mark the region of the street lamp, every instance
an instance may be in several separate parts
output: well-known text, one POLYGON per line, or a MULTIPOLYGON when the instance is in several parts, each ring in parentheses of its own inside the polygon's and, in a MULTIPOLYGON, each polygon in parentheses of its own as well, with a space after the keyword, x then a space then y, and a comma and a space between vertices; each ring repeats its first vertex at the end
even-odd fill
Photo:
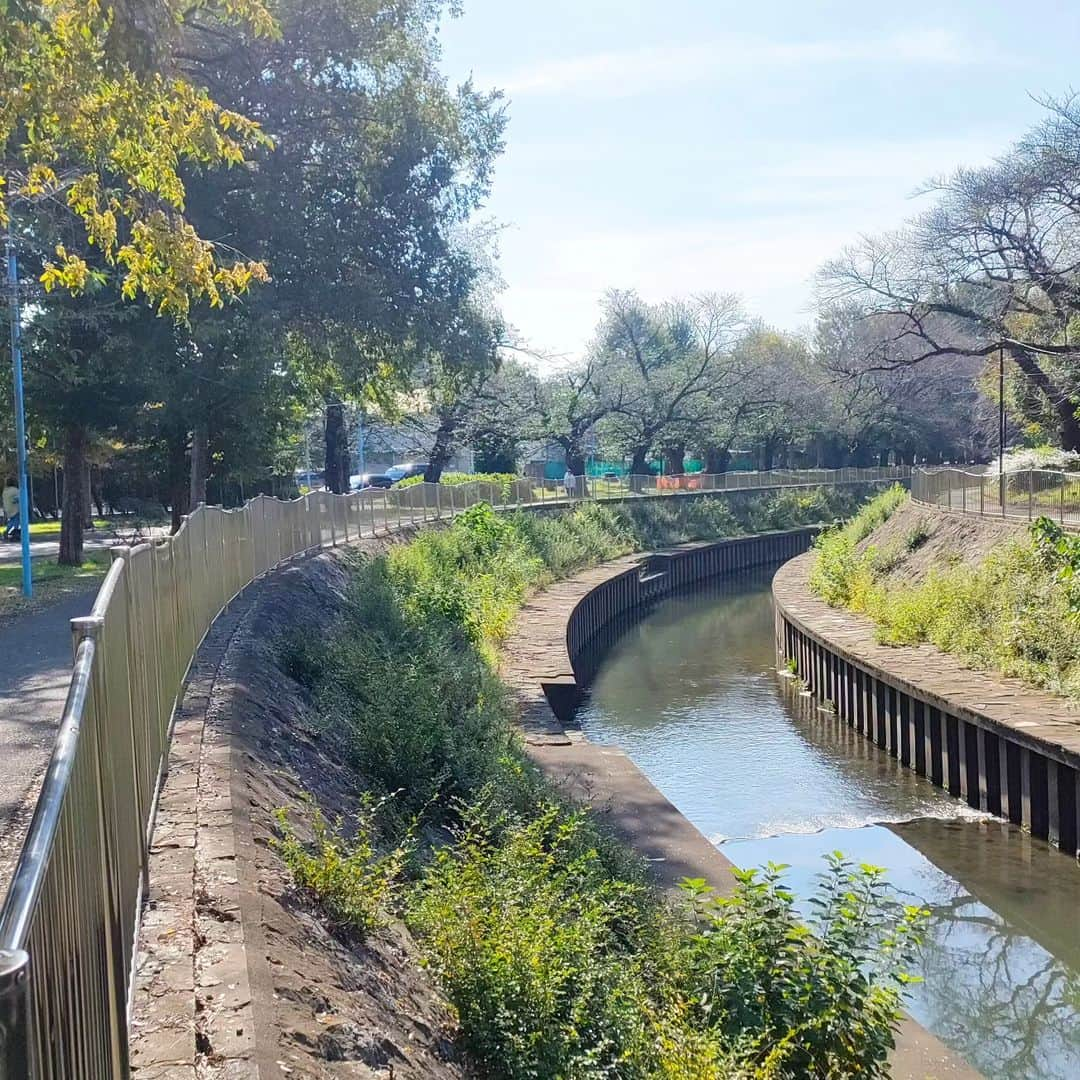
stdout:
POLYGON ((21 318, 18 291, 18 272, 10 216, 6 238, 7 280, 10 290, 10 327, 13 376, 19 498, 19 512, 22 567, 22 594, 28 598, 33 595, 30 547, 30 514, 23 384, 21 341, 21 318))
POLYGON ((1006 420, 1004 396, 1005 387, 1003 347, 999 345, 999 423, 998 428, 999 450, 998 460, 999 486, 999 494, 1002 516, 1004 516, 1006 503, 1004 473, 1004 452, 1006 436, 1006 420))

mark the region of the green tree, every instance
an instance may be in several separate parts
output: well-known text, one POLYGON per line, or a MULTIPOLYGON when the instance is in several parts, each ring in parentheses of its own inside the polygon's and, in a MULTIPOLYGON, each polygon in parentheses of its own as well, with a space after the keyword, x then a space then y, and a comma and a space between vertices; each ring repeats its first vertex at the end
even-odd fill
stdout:
MULTIPOLYGON (((44 285, 78 291, 116 271, 124 297, 144 295, 163 311, 186 316, 194 297, 218 304, 246 290, 251 281, 266 276, 261 264, 233 256, 200 235, 185 216, 185 169, 242 164, 248 151, 267 141, 256 123, 215 103, 204 89, 181 77, 172 66, 168 43, 194 7, 186 0, 125 1, 106 6, 91 0, 0 0, 0 224, 6 224, 11 209, 64 206, 82 228, 81 240, 94 248, 100 257, 91 261, 81 248, 58 244, 42 271, 44 285)), ((248 33, 270 37, 276 28, 263 0, 208 0, 198 6, 248 33)))
MULTIPOLYGON (((501 148, 504 120, 498 95, 478 93, 469 83, 452 89, 438 70, 437 26, 444 5, 436 0, 270 0, 281 33, 277 38, 255 38, 207 11, 197 11, 187 22, 179 57, 189 78, 235 109, 257 115, 275 146, 258 154, 250 170, 208 175, 193 194, 191 213, 206 233, 224 236, 268 262, 274 279, 250 301, 262 313, 270 313, 290 339, 290 355, 301 362, 308 393, 327 407, 327 481, 334 490, 344 490, 345 402, 372 394, 372 384, 399 374, 446 344, 456 325, 466 318, 477 272, 474 260, 457 240, 457 230, 487 194, 493 159, 501 148)), ((199 325, 244 317, 230 309, 200 313, 195 321, 196 337, 215 339, 199 325)), ((210 381, 218 362, 212 349, 200 354, 210 381)), ((191 429, 202 438, 207 416, 193 415, 191 429)), ((211 403, 196 398, 193 413, 211 403)))

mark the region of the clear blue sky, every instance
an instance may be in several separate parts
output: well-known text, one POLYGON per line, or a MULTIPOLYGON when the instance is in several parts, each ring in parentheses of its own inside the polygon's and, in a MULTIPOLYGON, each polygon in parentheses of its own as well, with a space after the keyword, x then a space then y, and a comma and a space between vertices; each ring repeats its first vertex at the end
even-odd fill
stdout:
POLYGON ((510 116, 507 151, 498 168, 489 214, 507 226, 501 240, 505 314, 533 344, 566 355, 580 354, 596 322, 599 297, 607 287, 637 287, 649 300, 711 290, 740 292, 752 314, 787 329, 808 325, 813 269, 860 233, 891 227, 919 208, 911 193, 926 177, 990 159, 1038 118, 1042 110, 1030 97, 1079 85, 1080 3, 1047 2, 1031 7, 1000 0, 889 3, 803 0, 465 0, 465 15, 444 26, 444 68, 453 79, 472 73, 478 86, 506 89, 510 116))

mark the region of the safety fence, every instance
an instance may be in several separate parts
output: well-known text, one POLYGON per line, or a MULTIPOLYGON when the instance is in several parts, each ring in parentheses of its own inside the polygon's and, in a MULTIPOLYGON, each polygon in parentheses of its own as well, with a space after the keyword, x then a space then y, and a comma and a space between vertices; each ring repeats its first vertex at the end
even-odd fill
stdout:
POLYGON ((215 618, 246 586, 289 559, 307 552, 453 516, 482 501, 505 508, 537 508, 579 500, 677 496, 701 492, 893 482, 908 474, 900 467, 690 476, 666 483, 654 477, 546 482, 523 479, 505 485, 479 481, 459 486, 425 484, 342 495, 316 491, 290 503, 260 496, 236 511, 200 506, 171 538, 118 550, 89 616, 73 620, 74 667, 57 737, 26 839, 0 913, 0 1080, 26 1077, 89 1080, 128 1076, 128 1018, 139 916, 147 886, 148 852, 175 708, 193 657, 215 618))
POLYGON ((968 468, 914 469, 912 475, 912 496, 916 501, 962 513, 1032 521, 1039 517, 1048 517, 1066 527, 1080 527, 1080 474, 1047 470, 1021 470, 1000 474, 991 467, 986 469, 968 468))

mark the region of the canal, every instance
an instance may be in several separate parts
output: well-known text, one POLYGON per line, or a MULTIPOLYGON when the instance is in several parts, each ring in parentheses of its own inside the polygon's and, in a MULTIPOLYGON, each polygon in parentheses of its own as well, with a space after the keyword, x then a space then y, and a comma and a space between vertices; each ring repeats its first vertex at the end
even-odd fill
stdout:
POLYGON ((905 902, 923 904, 931 913, 908 1011, 989 1078, 1080 1078, 1080 869, 1076 861, 1009 825, 982 816, 899 764, 802 694, 796 682, 777 674, 769 571, 665 603, 622 633, 606 653, 578 719, 590 740, 619 745, 678 808, 736 864, 745 868, 772 862, 789 864, 787 879, 802 896, 811 890, 826 853, 838 850, 856 861, 881 865, 905 902))

